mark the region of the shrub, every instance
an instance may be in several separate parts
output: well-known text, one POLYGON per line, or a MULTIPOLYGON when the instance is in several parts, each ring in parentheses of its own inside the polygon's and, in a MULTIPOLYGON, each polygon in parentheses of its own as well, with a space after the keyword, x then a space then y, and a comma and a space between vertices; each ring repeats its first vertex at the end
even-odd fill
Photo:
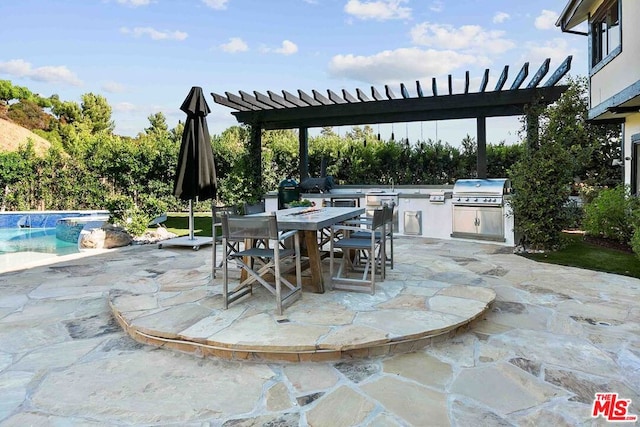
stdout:
POLYGON ((569 200, 566 205, 564 211, 566 223, 566 227, 570 229, 577 229, 581 228, 584 215, 584 210, 582 206, 580 206, 576 200, 569 200))
POLYGON ((568 152, 559 144, 552 141, 544 141, 538 149, 528 149, 523 157, 509 170, 514 193, 509 202, 515 217, 515 231, 522 236, 520 243, 538 249, 555 249, 561 246, 561 233, 567 224, 566 206, 569 199, 572 167, 572 160, 568 152))
POLYGON ((630 243, 632 249, 635 254, 640 258, 640 227, 636 227, 630 243))
MULTIPOLYGON (((145 232, 151 219, 155 218, 157 215, 152 216, 143 209, 136 206, 130 197, 121 195, 117 195, 109 198, 106 204, 110 214, 109 222, 122 227, 133 236, 140 236, 145 232)), ((151 200, 153 198, 147 198, 150 206, 155 212, 156 206, 151 200)), ((157 199, 153 199, 158 202, 157 199)))
POLYGON ((618 242, 627 244, 631 241, 635 231, 636 217, 638 214, 638 201, 635 197, 631 197, 629 188, 621 185, 611 189, 604 189, 600 191, 596 198, 585 206, 584 230, 589 235, 601 237, 614 240, 618 242))

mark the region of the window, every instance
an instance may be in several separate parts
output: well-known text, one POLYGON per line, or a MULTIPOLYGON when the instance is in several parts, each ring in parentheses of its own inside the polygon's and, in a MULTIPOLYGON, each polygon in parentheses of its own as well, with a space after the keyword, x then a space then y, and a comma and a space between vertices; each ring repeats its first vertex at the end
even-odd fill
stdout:
POLYGON ((592 59, 591 63, 592 67, 596 65, 609 55, 613 53, 615 49, 619 47, 621 43, 620 21, 619 0, 606 2, 593 16, 591 25, 592 51, 592 59))

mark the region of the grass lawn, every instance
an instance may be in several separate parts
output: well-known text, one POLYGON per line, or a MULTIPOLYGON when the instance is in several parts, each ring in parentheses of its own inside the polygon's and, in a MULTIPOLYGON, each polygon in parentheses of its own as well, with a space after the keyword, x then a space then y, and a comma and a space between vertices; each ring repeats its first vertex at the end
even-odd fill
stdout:
MULTIPOLYGON (((189 234, 189 217, 188 213, 178 212, 168 213, 166 222, 163 224, 167 229, 170 232, 174 233, 179 236, 184 236, 189 234)), ((197 212, 194 215, 194 235, 199 236, 211 236, 212 228, 211 213, 197 212)))
POLYGON ((636 254, 616 249, 605 248, 596 244, 585 242, 581 234, 574 234, 564 233, 569 242, 566 247, 559 251, 539 254, 529 254, 521 255, 536 261, 575 267, 592 270, 606 272, 640 278, 640 261, 636 254))

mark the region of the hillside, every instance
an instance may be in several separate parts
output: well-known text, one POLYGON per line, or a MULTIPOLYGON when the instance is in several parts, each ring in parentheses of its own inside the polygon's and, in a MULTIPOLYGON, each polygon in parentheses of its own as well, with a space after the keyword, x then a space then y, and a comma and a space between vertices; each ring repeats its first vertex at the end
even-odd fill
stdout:
POLYGON ((51 143, 47 140, 35 134, 29 130, 13 123, 10 121, 0 118, 0 151, 16 151, 20 145, 25 145, 30 137, 33 142, 36 153, 41 154, 47 151, 51 143))

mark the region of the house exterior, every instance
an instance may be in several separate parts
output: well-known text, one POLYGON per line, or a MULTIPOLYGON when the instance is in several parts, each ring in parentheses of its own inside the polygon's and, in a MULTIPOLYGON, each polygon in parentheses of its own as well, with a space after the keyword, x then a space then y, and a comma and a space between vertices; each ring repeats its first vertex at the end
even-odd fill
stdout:
POLYGON ((623 139, 623 161, 625 183, 630 185, 633 194, 640 194, 640 24, 640 0, 569 0, 556 24, 562 31, 586 36, 588 41, 589 98, 590 102, 589 119, 594 121, 622 123, 623 139), (583 22, 587 24, 587 31, 584 30, 583 22))

